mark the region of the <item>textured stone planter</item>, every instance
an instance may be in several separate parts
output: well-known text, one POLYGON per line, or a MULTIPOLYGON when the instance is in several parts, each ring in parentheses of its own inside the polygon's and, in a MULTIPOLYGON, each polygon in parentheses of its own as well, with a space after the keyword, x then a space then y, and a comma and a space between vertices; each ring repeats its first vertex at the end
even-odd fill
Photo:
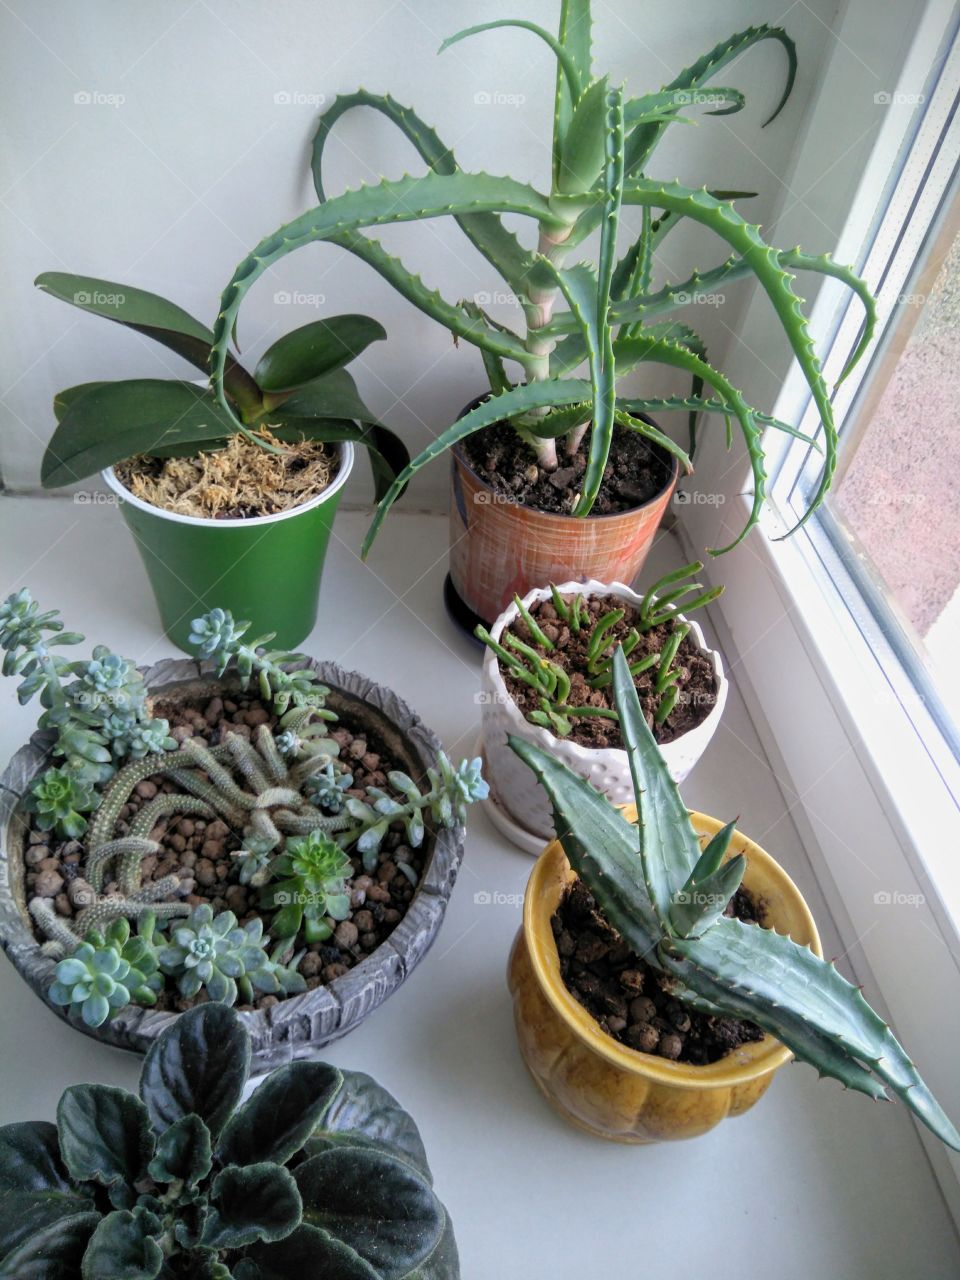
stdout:
MULTIPOLYGON (((494 651, 486 648, 482 668, 482 751, 493 800, 512 822, 536 838, 529 848, 538 852, 543 840, 554 837, 552 811, 545 793, 534 776, 509 747, 506 734, 516 735, 547 751, 607 795, 614 805, 629 804, 635 795, 625 750, 587 748, 528 722, 508 692, 494 651)), ((723 713, 728 686, 719 654, 709 648, 698 624, 680 614, 679 618, 691 627, 690 636, 712 662, 717 682, 716 701, 709 715, 696 727, 661 747, 661 753, 677 784, 686 778, 710 742, 723 713)), ((563 594, 605 595, 638 606, 643 598, 620 581, 607 584, 594 580, 565 582, 557 588, 563 594)), ((498 618, 490 633, 498 641, 506 627, 519 615, 515 604, 511 604, 498 618)), ((549 587, 530 590, 522 601, 527 607, 550 597, 549 587)))
MULTIPOLYGON (((254 1071, 261 1072, 292 1059, 311 1056, 321 1047, 349 1032, 398 987, 428 950, 442 922, 462 856, 464 831, 460 827, 427 835, 425 871, 407 913, 384 943, 346 974, 324 986, 283 1000, 269 1009, 241 1014, 252 1039, 254 1071)), ((143 1053, 177 1014, 130 1007, 95 1031, 46 1000, 46 990, 53 978, 54 962, 42 954, 28 917, 23 849, 28 828, 18 802, 36 775, 49 764, 44 733, 37 733, 15 756, 0 779, 0 946, 23 977, 54 1013, 94 1038, 133 1052, 143 1053)), ((415 779, 435 762, 441 743, 398 696, 358 673, 344 671, 333 663, 309 661, 331 693, 326 704, 352 726, 362 728, 415 779)), ((218 688, 237 688, 228 671, 221 682, 203 674, 201 666, 193 660, 166 660, 143 671, 151 694, 165 698, 210 698, 218 688)))

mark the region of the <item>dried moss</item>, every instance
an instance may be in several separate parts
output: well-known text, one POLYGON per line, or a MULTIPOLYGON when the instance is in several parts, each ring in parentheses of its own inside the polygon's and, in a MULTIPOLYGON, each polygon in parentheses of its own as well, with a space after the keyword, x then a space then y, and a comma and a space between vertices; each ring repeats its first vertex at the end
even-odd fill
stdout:
MULTIPOLYGON (((136 498, 175 514, 204 518, 248 518, 276 514, 296 507, 319 495, 329 484, 337 469, 338 453, 335 447, 310 440, 283 445, 283 454, 270 453, 239 434, 231 437, 224 448, 191 456, 161 459, 139 454, 116 465, 115 472, 122 483, 136 498)), ((255 433, 270 443, 281 444, 266 427, 255 433)))

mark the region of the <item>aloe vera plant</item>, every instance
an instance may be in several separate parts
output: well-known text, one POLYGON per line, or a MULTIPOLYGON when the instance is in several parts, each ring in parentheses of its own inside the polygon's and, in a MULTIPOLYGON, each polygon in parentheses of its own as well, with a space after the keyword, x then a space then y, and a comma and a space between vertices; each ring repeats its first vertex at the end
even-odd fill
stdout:
POLYGON ((251 1059, 250 1038, 239 1016, 221 1004, 207 1004, 186 1012, 164 1031, 146 1056, 137 1094, 97 1083, 68 1087, 57 1108, 56 1122, 22 1121, 0 1127, 0 1275, 41 1280, 176 1280, 279 1280, 325 1276, 361 1280, 459 1280, 459 1261, 450 1217, 435 1193, 421 1137, 412 1117, 371 1077, 317 1061, 288 1063, 271 1073, 246 1101, 242 1101, 251 1059))
POLYGON ((632 98, 592 70, 590 0, 561 0, 558 36, 528 21, 503 19, 474 26, 446 40, 440 50, 468 36, 502 27, 519 27, 546 43, 557 59, 551 179, 547 192, 509 177, 464 171, 440 136, 406 104, 363 90, 337 97, 322 115, 313 145, 313 176, 320 203, 260 242, 241 263, 224 292, 212 342, 211 382, 224 413, 236 415, 228 394, 228 342, 244 298, 257 279, 283 256, 312 242, 330 242, 366 262, 421 310, 481 351, 491 395, 440 434, 396 479, 381 499, 364 545, 366 553, 390 507, 415 471, 474 432, 507 420, 547 470, 558 467, 558 453, 575 453, 589 428, 588 460, 573 514, 587 517, 597 497, 616 427, 637 433, 690 467, 689 454, 641 415, 677 409, 689 413, 692 448, 698 414, 718 415, 739 424, 752 467, 755 502, 739 541, 757 521, 765 495, 764 428, 797 432, 760 411, 709 361, 702 338, 683 321, 662 318, 687 300, 740 277, 752 276, 765 290, 809 386, 821 418, 825 467, 805 519, 824 497, 836 466, 836 437, 829 395, 792 281, 799 270, 840 278, 859 295, 867 314, 862 335, 844 377, 870 342, 875 322, 873 301, 861 280, 826 256, 776 250, 732 203, 749 192, 715 191, 649 176, 657 144, 688 107, 706 106, 722 116, 742 109, 745 97, 732 87, 703 87, 759 41, 776 41, 787 54, 787 84, 767 124, 777 116, 793 87, 797 63, 795 44, 781 27, 761 25, 736 34, 687 67, 659 91, 632 98), (365 232, 380 225, 452 216, 517 299, 524 323, 518 330, 491 320, 475 302, 445 300, 365 232), (356 107, 372 107, 398 126, 428 166, 428 172, 326 196, 321 173, 326 142, 338 118, 356 107), (704 226, 725 241, 730 253, 720 265, 654 289, 652 259, 667 235, 685 219, 704 226), (622 375, 652 362, 690 375, 691 395, 638 398, 619 394, 622 375), (618 258, 619 218, 624 207, 640 210, 641 232, 618 258), (525 247, 501 219, 517 214, 535 224, 536 246, 525 247), (600 244, 594 263, 570 260, 597 228, 600 244))
POLYGON ((741 882, 747 864, 743 854, 727 857, 735 824, 724 826, 703 849, 682 800, 643 717, 625 656, 618 648, 613 665, 615 697, 635 790, 639 821, 632 823, 588 784, 540 748, 511 735, 510 746, 534 772, 552 802, 556 831, 572 867, 593 895, 606 918, 634 951, 671 979, 676 998, 705 1013, 751 1020, 824 1075, 876 1099, 887 1098, 887 1085, 939 1139, 960 1151, 960 1134, 937 1103, 893 1033, 862 996, 835 968, 786 936, 722 915, 741 882))
MULTIPOLYGON (((410 458, 404 444, 365 407, 346 365, 387 333, 369 316, 347 314, 319 319, 285 334, 269 347, 250 374, 233 355, 226 362, 222 405, 208 390, 183 380, 150 378, 87 383, 64 389, 53 399, 57 426, 42 459, 41 478, 44 488, 54 488, 80 480, 135 454, 167 459, 222 447, 237 431, 264 444, 253 432, 268 425, 274 437, 285 443, 306 439, 327 442, 350 441, 367 449, 378 498, 388 493, 390 483, 410 458)), ((49 271, 36 278, 37 287, 85 312, 117 322, 159 343, 203 371, 207 369, 213 342, 211 331, 176 304, 156 294, 112 281, 49 271)))

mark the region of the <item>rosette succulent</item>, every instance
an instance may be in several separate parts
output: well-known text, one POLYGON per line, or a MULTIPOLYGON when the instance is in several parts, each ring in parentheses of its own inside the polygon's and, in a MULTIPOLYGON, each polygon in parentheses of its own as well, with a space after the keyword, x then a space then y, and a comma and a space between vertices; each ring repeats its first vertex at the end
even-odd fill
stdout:
POLYGON ((55 979, 48 992, 51 1002, 79 1011, 87 1026, 98 1027, 112 1014, 133 1001, 141 1005, 154 1005, 163 982, 157 971, 157 958, 153 938, 154 917, 142 921, 138 933, 132 936, 126 919, 115 920, 103 933, 91 929, 82 943, 56 966, 55 979))
POLYGON ((95 804, 94 790, 92 785, 73 776, 64 768, 52 768, 45 771, 32 788, 25 800, 25 807, 35 815, 36 824, 42 830, 55 830, 57 834, 68 839, 78 839, 87 829, 87 819, 81 815, 91 812, 95 804))
POLYGON ((204 903, 195 908, 188 918, 171 924, 168 943, 159 950, 157 958, 162 971, 175 979, 180 995, 190 999, 205 991, 210 1000, 232 1006, 241 995, 246 1002, 251 1002, 255 993, 271 994, 283 989, 286 995, 306 988, 302 976, 282 969, 267 952, 262 920, 256 917, 239 927, 235 914, 227 910, 214 915, 211 905, 204 903))
POLYGON ((271 932, 277 939, 292 938, 302 932, 307 943, 322 942, 331 936, 336 922, 346 919, 350 909, 350 897, 345 883, 353 871, 350 859, 333 839, 318 831, 299 838, 288 838, 285 851, 271 864, 274 880, 261 895, 261 906, 278 911, 270 923, 271 932))
POLYGON ((210 1003, 186 1012, 162 1033, 145 1058, 137 1097, 111 1085, 83 1084, 70 1087, 59 1101, 56 1122, 28 1121, 0 1127, 0 1275, 45 1280, 231 1280, 304 1280, 321 1275, 346 1280, 459 1280, 459 1266, 452 1224, 435 1192, 420 1135, 411 1117, 372 1078, 317 1062, 295 1062, 277 1069, 242 1103, 250 1062, 250 1039, 237 1013, 210 1003))

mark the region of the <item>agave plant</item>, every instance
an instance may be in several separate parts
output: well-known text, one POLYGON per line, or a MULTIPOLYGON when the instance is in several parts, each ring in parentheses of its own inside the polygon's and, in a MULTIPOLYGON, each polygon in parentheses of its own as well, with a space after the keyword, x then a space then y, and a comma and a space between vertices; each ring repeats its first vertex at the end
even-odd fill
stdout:
MULTIPOLYGON (((237 432, 263 443, 253 432, 267 425, 278 440, 351 441, 367 448, 378 498, 410 458, 403 444, 364 404, 345 365, 387 334, 375 320, 362 315, 347 314, 322 318, 285 334, 264 353, 251 374, 231 355, 225 373, 224 410, 208 390, 183 380, 150 378, 87 383, 64 389, 53 399, 57 425, 42 460, 41 478, 44 488, 54 488, 80 480, 135 454, 169 458, 221 447, 237 432)), ((209 329, 170 300, 146 291, 111 281, 58 272, 42 273, 35 282, 42 290, 86 312, 112 320, 155 340, 203 371, 207 370, 213 338, 209 329)))
POLYGON ((309 243, 328 241, 368 263, 413 304, 481 351, 491 395, 443 432, 397 477, 381 500, 364 545, 365 553, 401 488, 420 467, 473 433, 507 420, 547 470, 558 467, 558 452, 575 453, 589 428, 588 461, 573 514, 587 517, 597 497, 615 428, 637 433, 690 466, 689 455, 642 415, 679 409, 689 413, 692 449, 698 413, 717 414, 739 424, 752 465, 755 502, 741 537, 757 522, 766 491, 762 431, 771 426, 797 435, 795 429, 761 412, 709 361, 702 339, 684 322, 662 318, 694 297, 746 276, 762 285, 809 385, 821 418, 825 460, 821 481, 805 517, 821 502, 836 468, 836 435, 828 392, 792 281, 799 270, 837 277, 858 293, 866 310, 865 329, 843 377, 867 348, 875 323, 873 301, 861 280, 828 257, 771 247, 733 205, 749 192, 712 191, 648 175, 657 145, 687 108, 705 106, 718 116, 742 109, 745 97, 733 87, 703 88, 751 47, 767 39, 781 44, 788 59, 786 85, 768 123, 777 116, 793 87, 797 63, 794 43, 781 27, 762 25, 736 34, 687 67, 661 90, 634 98, 592 71, 590 0, 561 0, 558 36, 529 21, 506 19, 483 23, 452 36, 440 47, 498 27, 519 27, 546 43, 557 59, 551 181, 547 192, 509 177, 464 171, 436 131, 405 104, 364 90, 337 97, 321 117, 313 146, 313 172, 319 204, 261 241, 239 265, 223 294, 212 345, 211 382, 224 413, 235 418, 227 381, 231 367, 228 346, 243 299, 259 277, 283 256, 309 243), (516 330, 493 320, 472 301, 447 301, 364 232, 371 227, 451 215, 518 300, 523 322, 516 330), (373 108, 397 125, 429 167, 424 176, 386 180, 327 199, 322 177, 323 155, 331 130, 342 114, 361 106, 373 108), (652 259, 664 240, 684 219, 706 227, 725 241, 731 254, 715 268, 654 288, 652 259), (678 369, 692 378, 691 395, 640 399, 620 393, 622 376, 650 362, 678 369), (640 235, 617 257, 621 209, 634 207, 640 211, 640 235), (529 219, 536 228, 536 247, 525 246, 501 220, 506 213, 529 219), (596 262, 570 262, 595 230, 600 232, 596 262))
POLYGON ((434 1192, 423 1144, 413 1120, 373 1078, 318 1062, 294 1062, 277 1069, 241 1104, 250 1064, 250 1039, 239 1017, 222 1005, 208 1004, 185 1013, 164 1031, 145 1058, 138 1096, 100 1083, 68 1087, 58 1105, 56 1123, 29 1120, 0 1127, 0 1275, 45 1280, 176 1280, 280 1280, 323 1275, 381 1280, 458 1280, 457 1249, 449 1216, 434 1192))
POLYGON ((739 887, 747 864, 743 855, 727 856, 734 829, 732 822, 718 832, 701 852, 697 833, 642 714, 626 659, 618 648, 613 667, 615 697, 635 790, 639 821, 632 823, 588 784, 540 748, 511 735, 510 746, 535 773, 553 804, 555 829, 572 867, 594 896, 605 917, 634 951, 670 978, 675 997, 703 1013, 751 1020, 824 1075, 876 1099, 886 1098, 888 1086, 944 1143, 960 1151, 960 1134, 937 1103, 893 1033, 855 987, 836 968, 784 935, 724 916, 724 909, 739 887))

